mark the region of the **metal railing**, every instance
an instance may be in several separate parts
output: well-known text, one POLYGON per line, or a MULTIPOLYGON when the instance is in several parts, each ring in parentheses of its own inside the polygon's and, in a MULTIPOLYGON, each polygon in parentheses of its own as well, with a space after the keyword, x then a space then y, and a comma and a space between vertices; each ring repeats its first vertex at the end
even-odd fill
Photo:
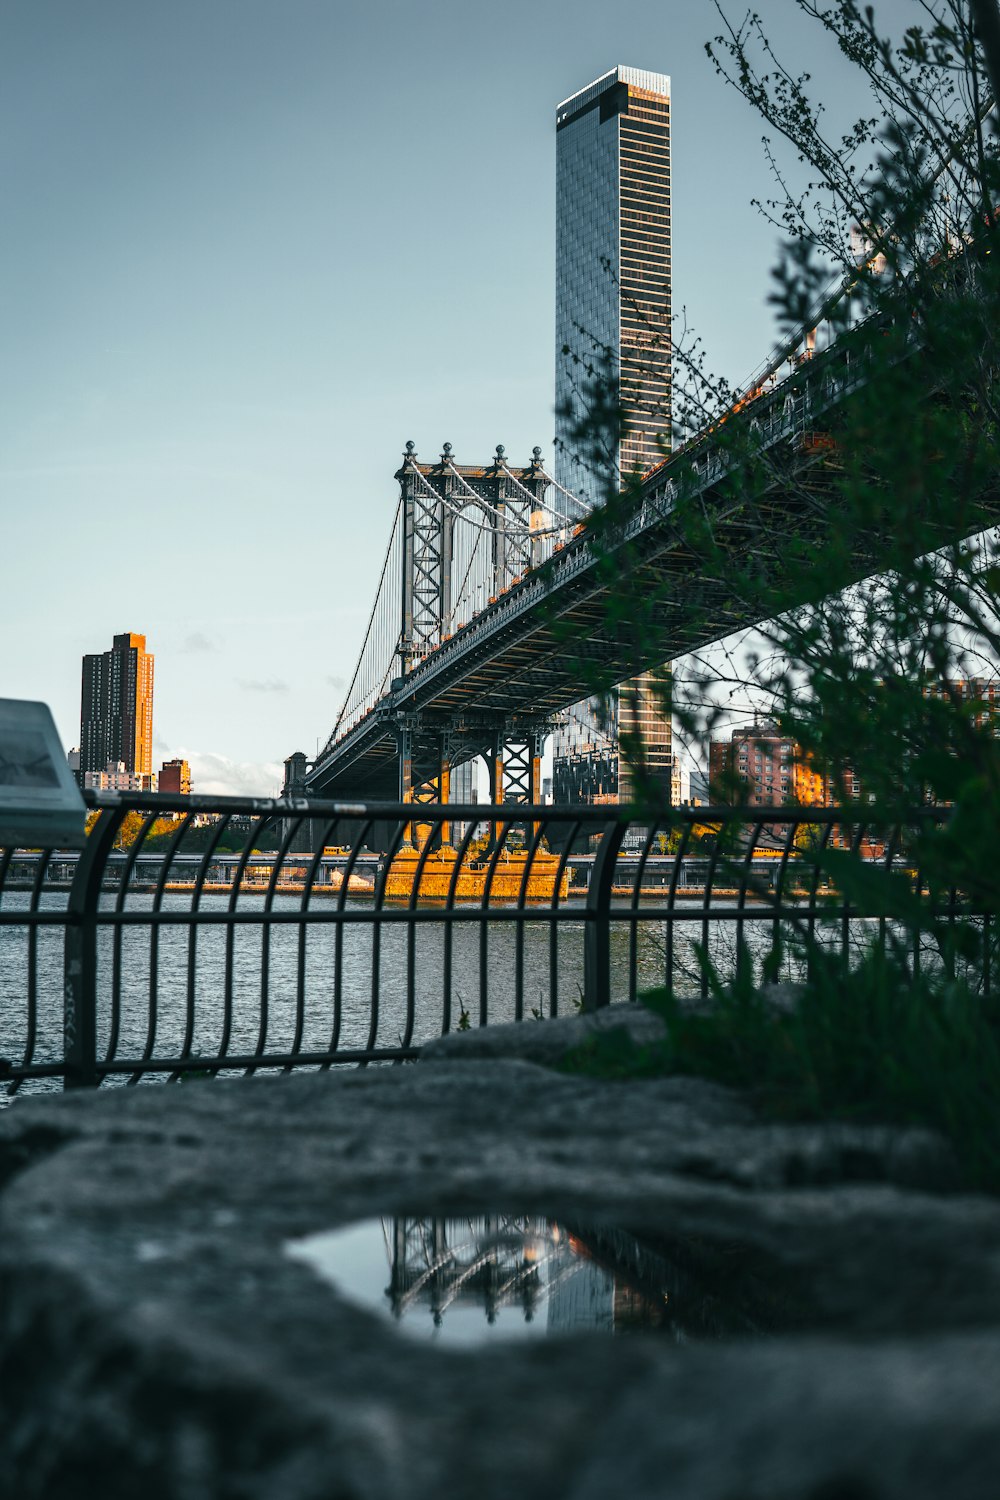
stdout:
MULTIPOLYGON (((370 804, 89 793, 95 816, 83 852, 0 849, 0 1072, 7 1094, 29 1089, 405 1061, 429 1038, 454 1029, 596 1009, 662 985, 693 996, 708 994, 708 966, 730 973, 741 950, 760 968, 778 939, 793 935, 841 951, 885 938, 892 925, 825 886, 814 852, 839 843, 888 868, 903 869, 923 888, 912 857, 914 829, 947 814, 922 809, 910 826, 877 827, 825 808, 676 810, 659 823, 632 817, 616 807, 568 808, 370 804)), ((801 974, 802 941, 788 944, 787 976, 801 974)), ((965 910, 954 892, 935 914, 952 922, 965 910)))

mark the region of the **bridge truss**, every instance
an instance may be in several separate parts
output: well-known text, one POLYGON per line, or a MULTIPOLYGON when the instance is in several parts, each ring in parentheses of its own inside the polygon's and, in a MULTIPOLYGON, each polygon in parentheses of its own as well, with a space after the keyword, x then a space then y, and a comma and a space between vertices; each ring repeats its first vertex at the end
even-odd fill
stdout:
MULTIPOLYGON (((739 592, 693 544, 677 510, 698 508, 718 552, 749 561, 762 576, 781 577, 791 599, 797 584, 790 539, 833 537, 838 528, 839 431, 846 407, 863 393, 879 400, 878 383, 909 360, 935 401, 939 375, 911 321, 897 329, 876 314, 818 349, 812 339, 771 361, 727 414, 650 472, 609 524, 585 524, 584 506, 552 487, 536 449, 532 465, 514 471, 499 449, 494 464, 477 470, 456 465, 447 445, 438 465, 419 465, 410 444, 399 473, 400 505, 369 630, 345 707, 326 746, 304 779, 303 789, 317 795, 447 801, 450 767, 479 754, 488 758, 491 800, 536 800, 541 741, 572 705, 593 692, 595 669, 609 685, 674 660, 766 618, 767 589, 758 597, 739 592), (637 601, 656 600, 655 611, 621 609, 626 592, 637 601)), ((999 523, 1000 493, 987 483, 977 507, 982 527, 999 523)), ((873 571, 874 555, 861 543, 850 563, 858 579, 873 571)), ((942 496, 941 544, 951 535, 949 507, 942 496)))
MULTIPOLYGON (((400 497, 361 651, 342 707, 321 760, 419 666, 566 543, 587 514, 587 508, 546 473, 538 446, 526 466, 509 464, 503 445, 497 445, 491 464, 459 465, 448 442, 436 463, 419 463, 413 442, 408 442, 397 475, 400 497)), ((551 714, 526 714, 398 715, 391 728, 399 783, 391 792, 406 801, 448 801, 452 768, 477 756, 486 759, 492 801, 538 802, 540 757, 545 738, 558 720, 551 714)))

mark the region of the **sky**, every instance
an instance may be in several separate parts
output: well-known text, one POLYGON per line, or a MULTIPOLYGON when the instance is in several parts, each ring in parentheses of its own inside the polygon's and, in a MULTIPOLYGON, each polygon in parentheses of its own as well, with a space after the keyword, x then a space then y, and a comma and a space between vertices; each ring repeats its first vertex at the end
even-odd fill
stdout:
MULTIPOLYGON (((143 632, 156 659, 154 761, 186 755, 198 792, 273 794, 292 750, 315 754, 330 732, 362 639, 399 493, 393 477, 407 438, 427 460, 449 439, 459 462, 479 462, 503 441, 511 461, 525 461, 536 442, 551 460, 553 431, 555 105, 618 63, 672 75, 673 300, 703 337, 712 367, 739 382, 762 362, 776 336, 766 297, 778 239, 749 202, 769 190, 758 119, 714 74, 703 45, 720 27, 713 0, 509 0, 500 8, 443 0, 169 0, 5 0, 0 9, 0 577, 0 696, 48 702, 67 748, 79 742, 81 655, 108 649, 115 632, 143 632)), ((806 65, 841 106, 853 103, 857 84, 789 0, 758 0, 756 7, 796 68, 806 65)), ((892 0, 879 11, 912 20, 917 0, 892 0)))

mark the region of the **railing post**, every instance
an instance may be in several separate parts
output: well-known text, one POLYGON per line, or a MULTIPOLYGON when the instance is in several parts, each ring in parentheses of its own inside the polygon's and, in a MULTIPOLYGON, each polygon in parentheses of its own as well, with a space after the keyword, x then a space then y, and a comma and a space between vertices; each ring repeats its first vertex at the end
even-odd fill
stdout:
POLYGON ((97 915, 102 879, 108 856, 123 816, 122 812, 106 808, 89 835, 79 859, 68 899, 64 954, 64 1090, 98 1086, 96 1020, 97 998, 97 915))
POLYGON ((609 914, 616 861, 629 820, 623 818, 605 825, 596 857, 588 890, 585 914, 583 1007, 585 1011, 593 1011, 611 1004, 611 963, 609 914))

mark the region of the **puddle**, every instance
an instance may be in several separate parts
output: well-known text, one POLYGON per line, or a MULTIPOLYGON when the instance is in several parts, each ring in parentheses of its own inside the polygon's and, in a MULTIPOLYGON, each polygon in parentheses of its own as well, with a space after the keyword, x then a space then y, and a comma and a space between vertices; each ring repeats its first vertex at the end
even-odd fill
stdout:
POLYGON ((286 1253, 307 1265, 348 1300, 391 1318, 406 1335, 464 1347, 499 1338, 523 1339, 587 1330, 617 1335, 655 1329, 678 1340, 764 1332, 743 1307, 729 1308, 659 1248, 643 1242, 625 1230, 605 1225, 578 1226, 536 1216, 487 1214, 476 1217, 428 1218, 381 1217, 286 1242, 286 1253))

